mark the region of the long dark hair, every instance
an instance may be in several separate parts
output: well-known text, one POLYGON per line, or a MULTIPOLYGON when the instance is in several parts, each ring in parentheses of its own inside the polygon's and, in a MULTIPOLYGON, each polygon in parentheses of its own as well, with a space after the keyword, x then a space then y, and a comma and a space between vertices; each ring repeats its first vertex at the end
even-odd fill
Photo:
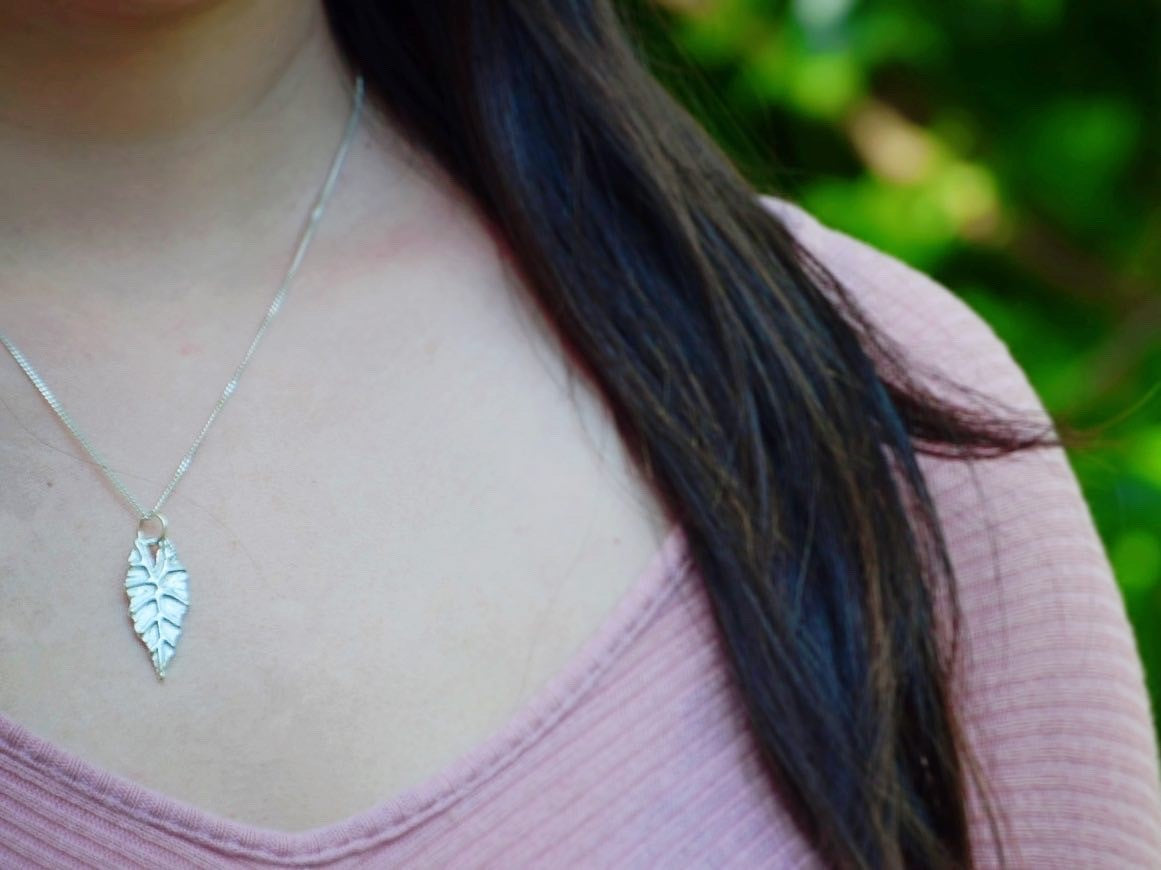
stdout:
POLYGON ((941 588, 956 602, 949 556, 916 455, 923 452, 968 459, 1053 443, 1053 429, 992 416, 976 403, 948 404, 922 387, 899 350, 871 326, 835 278, 790 235, 705 133, 647 71, 608 0, 325 0, 330 26, 350 66, 365 76, 371 99, 463 188, 506 240, 530 288, 577 364, 599 390, 636 462, 684 528, 767 768, 800 828, 829 863, 844 866, 962 867, 972 862, 965 794, 974 769, 948 694, 952 652, 939 643, 933 600, 941 588))

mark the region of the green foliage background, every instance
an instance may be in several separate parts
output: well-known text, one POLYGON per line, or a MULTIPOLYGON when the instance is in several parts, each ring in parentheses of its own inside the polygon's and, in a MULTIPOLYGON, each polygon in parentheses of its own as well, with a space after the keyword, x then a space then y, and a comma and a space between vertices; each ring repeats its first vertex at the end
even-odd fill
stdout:
POLYGON ((1161 716, 1161 75, 1161 4, 1143 0, 658 0, 627 6, 627 20, 647 49, 654 71, 685 102, 760 189, 787 193, 824 221, 912 263, 958 294, 990 323, 1026 371, 1049 410, 1068 425, 1102 428, 1102 444, 1071 455, 1126 600, 1150 683, 1155 711, 1161 716))

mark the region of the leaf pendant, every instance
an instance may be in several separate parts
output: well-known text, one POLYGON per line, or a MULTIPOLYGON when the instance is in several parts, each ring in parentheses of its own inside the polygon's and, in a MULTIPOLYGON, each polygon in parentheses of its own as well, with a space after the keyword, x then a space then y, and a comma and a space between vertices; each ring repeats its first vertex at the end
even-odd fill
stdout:
POLYGON ((129 601, 129 611, 135 631, 150 653, 158 677, 163 679, 168 665, 175 654, 184 618, 189 606, 188 573, 180 561, 169 536, 158 537, 144 535, 139 529, 134 547, 128 556, 129 567, 125 583, 129 601))

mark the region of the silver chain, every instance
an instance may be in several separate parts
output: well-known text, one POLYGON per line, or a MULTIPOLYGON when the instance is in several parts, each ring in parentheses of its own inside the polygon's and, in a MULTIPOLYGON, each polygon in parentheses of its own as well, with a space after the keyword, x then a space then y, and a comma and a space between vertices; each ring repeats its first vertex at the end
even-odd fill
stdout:
POLYGON ((104 458, 81 432, 25 356, 1 330, 0 340, 52 409, 110 481, 136 511, 141 521, 151 520, 157 514, 189 467, 208 430, 236 389, 240 378, 268 327, 281 308, 290 287, 325 211, 358 125, 364 101, 364 81, 359 74, 355 79, 353 107, 341 142, 334 156, 328 174, 312 209, 287 272, 244 356, 223 391, 203 427, 182 459, 167 486, 152 509, 147 512, 128 490, 104 458))

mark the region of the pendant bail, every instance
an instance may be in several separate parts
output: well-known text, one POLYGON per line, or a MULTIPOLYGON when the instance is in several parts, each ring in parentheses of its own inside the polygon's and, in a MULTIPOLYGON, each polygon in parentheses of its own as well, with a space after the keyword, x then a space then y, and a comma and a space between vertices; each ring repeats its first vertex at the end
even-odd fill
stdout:
POLYGON ((157 520, 160 524, 160 531, 156 538, 158 542, 165 540, 168 526, 167 518, 162 513, 154 511, 139 521, 139 533, 147 537, 151 537, 145 528, 145 524, 152 520, 157 520))

